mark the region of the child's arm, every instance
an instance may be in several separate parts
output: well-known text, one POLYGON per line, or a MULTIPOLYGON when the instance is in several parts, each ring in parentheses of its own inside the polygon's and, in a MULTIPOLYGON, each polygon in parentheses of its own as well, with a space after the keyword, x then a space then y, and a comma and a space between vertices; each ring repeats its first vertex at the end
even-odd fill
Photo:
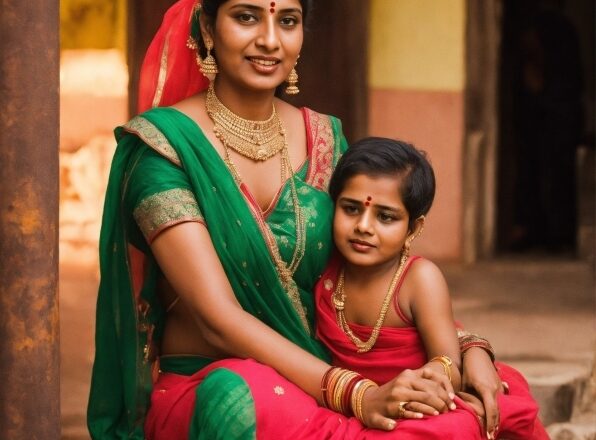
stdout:
MULTIPOLYGON (((403 290, 406 295, 403 299, 408 303, 410 313, 423 341, 426 351, 428 360, 442 356, 446 356, 452 361, 452 365, 448 367, 453 387, 456 392, 460 390, 461 384, 461 355, 455 327, 448 288, 442 273, 435 264, 427 260, 421 259, 413 264, 408 277, 404 282, 403 290)), ((445 375, 446 362, 435 360, 427 363, 424 367, 445 375)))

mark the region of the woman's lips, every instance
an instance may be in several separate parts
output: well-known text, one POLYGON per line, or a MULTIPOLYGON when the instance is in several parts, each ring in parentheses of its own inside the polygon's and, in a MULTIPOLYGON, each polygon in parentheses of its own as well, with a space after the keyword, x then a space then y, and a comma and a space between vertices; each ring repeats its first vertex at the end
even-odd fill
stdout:
POLYGON ((256 71, 260 73, 264 73, 269 74, 274 72, 278 67, 281 62, 278 58, 264 57, 247 57, 247 59, 251 64, 256 71))

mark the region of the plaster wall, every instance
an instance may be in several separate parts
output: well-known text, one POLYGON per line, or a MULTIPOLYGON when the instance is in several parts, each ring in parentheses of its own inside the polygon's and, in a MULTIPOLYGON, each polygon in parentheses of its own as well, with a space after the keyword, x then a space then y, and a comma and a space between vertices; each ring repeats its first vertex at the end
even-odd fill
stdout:
POLYGON ((369 76, 370 97, 369 106, 369 135, 398 138, 411 142, 428 153, 434 168, 437 180, 436 198, 423 235, 414 246, 417 253, 439 260, 461 260, 463 247, 462 220, 463 213, 462 192, 462 150, 464 135, 465 34, 465 0, 371 0, 369 76))

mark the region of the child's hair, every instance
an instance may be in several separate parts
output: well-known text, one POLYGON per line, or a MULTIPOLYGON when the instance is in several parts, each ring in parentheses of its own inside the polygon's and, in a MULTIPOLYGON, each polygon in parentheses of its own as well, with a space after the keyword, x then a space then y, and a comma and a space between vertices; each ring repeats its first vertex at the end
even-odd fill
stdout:
POLYGON ((401 182, 399 186, 401 198, 410 216, 410 229, 412 229, 417 218, 428 213, 433 201, 435 192, 435 178, 433 170, 423 151, 419 151, 411 144, 399 140, 377 137, 369 137, 360 140, 351 145, 339 161, 331 178, 329 189, 329 193, 334 202, 344 188, 346 181, 357 175, 378 176, 395 176, 400 178, 401 182))

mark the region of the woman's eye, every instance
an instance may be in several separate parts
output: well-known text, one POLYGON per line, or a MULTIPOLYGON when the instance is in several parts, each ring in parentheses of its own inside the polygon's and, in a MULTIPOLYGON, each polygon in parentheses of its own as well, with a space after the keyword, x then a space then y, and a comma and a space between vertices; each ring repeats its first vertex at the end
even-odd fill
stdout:
POLYGON ((255 22, 257 19, 254 15, 246 13, 243 13, 237 16, 237 20, 243 23, 248 23, 255 22))
POLYGON ((299 23, 297 19, 294 17, 285 17, 280 20, 280 22, 281 24, 286 27, 291 27, 295 26, 299 23))

